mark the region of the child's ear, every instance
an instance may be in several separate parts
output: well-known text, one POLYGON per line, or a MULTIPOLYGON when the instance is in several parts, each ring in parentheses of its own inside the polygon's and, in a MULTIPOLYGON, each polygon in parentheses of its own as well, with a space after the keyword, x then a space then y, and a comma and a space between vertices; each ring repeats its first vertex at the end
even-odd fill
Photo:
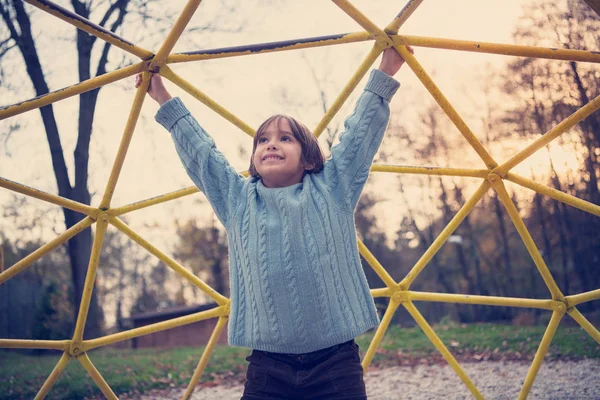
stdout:
POLYGON ((314 163, 306 163, 304 164, 304 168, 306 171, 310 171, 314 169, 315 167, 314 163))

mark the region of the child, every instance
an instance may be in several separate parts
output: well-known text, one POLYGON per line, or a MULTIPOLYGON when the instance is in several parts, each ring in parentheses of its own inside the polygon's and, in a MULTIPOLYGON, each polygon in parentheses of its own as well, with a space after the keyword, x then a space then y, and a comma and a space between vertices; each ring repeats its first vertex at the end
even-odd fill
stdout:
MULTIPOLYGON (((155 119, 170 131, 180 158, 191 179, 207 197, 217 216, 226 228, 229 242, 231 308, 227 339, 231 345, 252 348, 242 400, 308 398, 367 399, 358 347, 353 338, 379 325, 377 312, 360 262, 355 233, 354 210, 388 123, 389 101, 400 85, 392 77, 405 61, 392 47, 384 51, 380 67, 373 71, 352 115, 345 120, 345 129, 329 160, 325 161, 315 136, 303 125, 291 117, 276 115, 266 120, 256 131, 250 163, 250 177, 246 179, 237 173, 215 147, 215 143, 190 114, 179 98, 171 98, 158 75, 152 75, 149 95, 161 105, 155 119)), ((142 82, 138 75, 136 87, 142 82)))

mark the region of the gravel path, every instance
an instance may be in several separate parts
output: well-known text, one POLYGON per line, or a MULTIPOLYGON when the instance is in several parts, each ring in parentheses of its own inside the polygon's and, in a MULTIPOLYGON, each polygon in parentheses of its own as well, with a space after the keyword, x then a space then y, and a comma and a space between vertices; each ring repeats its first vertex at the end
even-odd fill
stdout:
MULTIPOLYGON (((413 367, 397 367, 368 371, 365 378, 369 400, 424 399, 441 399, 448 400, 473 398, 463 383, 448 365, 436 365, 432 366, 420 365, 413 367)), ((528 398, 533 399, 600 399, 600 360, 584 360, 582 361, 548 361, 543 363, 528 398)), ((474 382, 486 399, 516 399, 531 364, 516 362, 483 361, 476 363, 465 363, 461 364, 467 374, 474 382)), ((237 385, 228 387, 219 386, 210 388, 198 388, 191 399, 197 400, 239 400, 243 391, 243 386, 237 385)), ((141 397, 141 400, 162 399, 171 400, 180 399, 183 389, 175 389, 168 391, 158 392, 141 397)))

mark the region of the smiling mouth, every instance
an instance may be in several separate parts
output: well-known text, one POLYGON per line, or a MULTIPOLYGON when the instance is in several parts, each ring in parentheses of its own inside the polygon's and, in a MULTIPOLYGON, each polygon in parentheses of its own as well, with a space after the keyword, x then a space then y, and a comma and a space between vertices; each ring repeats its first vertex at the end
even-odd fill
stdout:
POLYGON ((283 160, 283 158, 279 156, 275 155, 270 155, 262 158, 262 161, 275 160, 283 160))

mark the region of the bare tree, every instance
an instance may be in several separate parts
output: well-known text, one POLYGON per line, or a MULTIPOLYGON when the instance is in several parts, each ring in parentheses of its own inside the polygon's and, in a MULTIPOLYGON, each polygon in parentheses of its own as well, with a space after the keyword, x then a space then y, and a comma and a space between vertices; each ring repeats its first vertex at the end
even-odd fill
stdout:
MULTIPOLYGON (((46 134, 59 195, 85 204, 90 204, 91 197, 88 185, 89 151, 97 100, 101 87, 81 94, 79 100, 77 143, 74 154, 74 181, 70 179, 58 125, 53 106, 47 105, 39 109, 46 134)), ((47 77, 52 67, 48 65, 43 65, 37 48, 37 40, 33 33, 37 20, 32 18, 32 13, 27 10, 22 0, 0 0, 0 15, 4 23, 0 27, 0 65, 10 57, 16 57, 17 51, 22 58, 22 62, 37 97, 49 92, 47 77)), ((154 23, 152 31, 148 34, 154 35, 166 27, 164 23, 172 19, 161 7, 152 7, 154 0, 99 0, 95 1, 71 0, 72 9, 77 15, 93 21, 98 25, 113 32, 121 32, 129 23, 144 27, 148 21, 163 23, 162 28, 154 23)), ((99 43, 96 37, 78 29, 75 42, 77 54, 78 76, 80 82, 106 73, 110 60, 112 45, 108 43, 99 43), (99 57, 94 56, 99 49, 99 57)), ((68 241, 68 251, 71 267, 71 276, 73 283, 74 303, 76 308, 80 306, 93 238, 91 230, 87 229, 68 241)), ((90 305, 85 333, 86 338, 100 336, 103 326, 103 313, 98 301, 97 293, 93 292, 90 305)), ((65 225, 67 229, 81 221, 84 216, 71 210, 63 209, 65 225)), ((191 31, 213 30, 217 28, 211 25, 190 27, 191 31)))

